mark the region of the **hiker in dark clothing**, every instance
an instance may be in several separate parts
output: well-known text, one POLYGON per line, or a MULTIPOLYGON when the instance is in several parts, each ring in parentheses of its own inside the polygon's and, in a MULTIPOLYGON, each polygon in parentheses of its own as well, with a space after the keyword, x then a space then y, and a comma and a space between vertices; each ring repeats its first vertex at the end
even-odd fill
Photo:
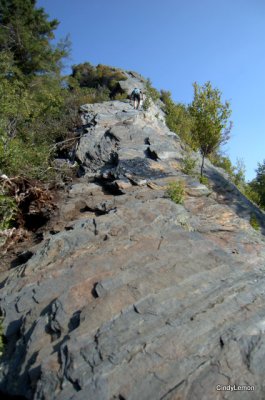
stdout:
POLYGON ((136 88, 134 88, 134 90, 132 92, 131 97, 134 102, 134 109, 139 109, 140 104, 141 100, 142 99, 143 99, 142 91, 140 89, 136 88))

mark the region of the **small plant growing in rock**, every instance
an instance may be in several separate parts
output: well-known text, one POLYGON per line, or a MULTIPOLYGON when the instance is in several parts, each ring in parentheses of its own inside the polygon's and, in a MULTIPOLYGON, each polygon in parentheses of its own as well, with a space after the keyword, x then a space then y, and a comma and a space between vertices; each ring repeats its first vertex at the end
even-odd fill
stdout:
POLYGON ((167 194, 170 198, 171 200, 177 204, 182 204, 184 200, 184 184, 182 181, 179 181, 175 182, 171 182, 168 187, 167 190, 167 194))
POLYGON ((114 96, 114 100, 120 100, 118 101, 126 100, 128 97, 127 93, 118 93, 114 96))
POLYGON ((146 89, 147 97, 149 97, 155 102, 160 98, 160 94, 152 85, 152 83, 150 79, 148 78, 146 82, 146 89))
POLYGON ((151 99, 149 95, 148 94, 143 102, 143 110, 146 111, 150 108, 151 104, 151 99))
POLYGON ((255 229, 257 232, 260 228, 260 225, 258 220, 255 214, 251 214, 249 222, 253 229, 255 229))
POLYGON ((204 186, 208 186, 209 185, 209 181, 207 177, 203 176, 200 176, 199 180, 201 184, 206 185, 204 186))
POLYGON ((194 169, 196 165, 196 160, 192 158, 192 157, 188 152, 183 159, 183 161, 182 172, 188 175, 192 175, 194 173, 194 169))

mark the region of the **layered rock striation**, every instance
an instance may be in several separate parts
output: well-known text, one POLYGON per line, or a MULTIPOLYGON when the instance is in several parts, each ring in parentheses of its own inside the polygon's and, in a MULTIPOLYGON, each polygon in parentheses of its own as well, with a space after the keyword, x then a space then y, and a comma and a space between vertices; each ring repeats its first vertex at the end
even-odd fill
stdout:
POLYGON ((180 139, 166 128, 163 112, 153 103, 148 111, 134 111, 129 101, 111 101, 106 103, 82 106, 83 131, 75 156, 81 165, 81 178, 69 188, 66 199, 61 203, 58 217, 26 263, 19 265, 2 278, 1 307, 6 344, 0 371, 2 393, 38 400, 87 400, 252 399, 265 398, 264 369, 265 345, 265 269, 264 214, 245 198, 221 171, 207 162, 206 173, 209 179, 209 187, 200 184, 197 178, 182 173, 182 163, 185 151, 180 139), (180 180, 185 184, 184 204, 174 204, 167 195, 168 183, 180 180), (223 385, 243 385, 252 390, 226 392, 218 390, 223 385), (250 226, 249 219, 254 214, 262 227, 258 233, 250 226))

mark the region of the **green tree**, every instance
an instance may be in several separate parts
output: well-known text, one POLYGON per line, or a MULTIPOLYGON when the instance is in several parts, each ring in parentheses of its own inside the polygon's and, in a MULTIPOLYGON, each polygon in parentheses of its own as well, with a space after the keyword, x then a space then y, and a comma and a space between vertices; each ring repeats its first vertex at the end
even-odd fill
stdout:
POLYGON ((194 98, 192 103, 189 108, 193 120, 193 124, 191 133, 193 142, 197 144, 202 156, 201 172, 201 176, 203 175, 204 161, 206 156, 208 156, 219 148, 221 144, 227 142, 233 124, 228 122, 231 114, 230 105, 227 101, 223 104, 221 100, 221 92, 217 89, 212 87, 211 82, 206 82, 202 87, 195 82, 193 85, 194 89, 194 98))
POLYGON ((264 208, 265 207, 261 207, 260 203, 260 199, 259 195, 255 189, 255 188, 252 187, 252 182, 248 183, 246 183, 244 189, 243 194, 249 199, 256 204, 262 208, 264 208))
POLYGON ((192 119, 188 107, 182 103, 176 103, 172 100, 171 93, 168 91, 161 90, 161 94, 160 98, 164 105, 164 109, 166 116, 166 123, 170 130, 178 134, 181 139, 185 141, 189 146, 197 151, 196 144, 192 142, 191 130, 192 126, 192 119))
POLYGON ((244 160, 242 158, 236 160, 236 164, 234 168, 233 175, 233 180, 235 184, 239 187, 239 189, 243 191, 246 183, 245 180, 246 167, 245 166, 244 160))
POLYGON ((0 54, 0 170, 8 175, 23 174, 27 176, 38 176, 37 170, 43 163, 46 169, 49 157, 48 147, 55 141, 58 136, 62 137, 63 131, 63 124, 56 122, 62 119, 64 108, 64 91, 61 84, 61 80, 55 75, 49 75, 32 76, 30 80, 25 81, 21 73, 16 66, 14 66, 12 54, 3 50, 0 54))
POLYGON ((62 57, 67 55, 67 45, 66 41, 53 48, 49 42, 55 37, 53 32, 57 27, 59 23, 56 19, 48 21, 48 17, 43 8, 36 8, 36 0, 1 0, 0 5, 0 52, 7 52, 12 53, 14 64, 22 73, 25 77, 46 72, 54 72, 59 70, 62 57))
POLYGON ((264 159, 263 163, 258 163, 258 167, 256 170, 256 178, 252 181, 249 184, 250 187, 256 194, 258 198, 258 205, 260 205, 264 210, 265 206, 265 161, 264 159))
POLYGON ((36 8, 36 0, 1 0, 0 5, 0 170, 9 175, 23 174, 29 177, 39 177, 39 171, 47 169, 50 155, 49 148, 59 136, 62 137, 64 128, 61 116, 65 108, 65 92, 60 74, 61 61, 68 51, 66 40, 61 46, 53 47, 50 40, 54 38, 53 32, 59 24, 57 20, 48 21, 48 16, 42 8, 36 8))

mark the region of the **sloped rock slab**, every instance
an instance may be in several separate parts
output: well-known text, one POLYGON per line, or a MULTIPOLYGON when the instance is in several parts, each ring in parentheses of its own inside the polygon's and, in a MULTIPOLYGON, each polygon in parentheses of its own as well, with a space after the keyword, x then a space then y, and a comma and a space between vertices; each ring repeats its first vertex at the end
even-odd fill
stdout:
POLYGON ((118 166, 109 170, 105 171, 103 176, 109 179, 113 178, 114 179, 121 179, 125 178, 129 179, 133 183, 137 184, 142 181, 152 180, 165 177, 167 175, 163 171, 157 170, 152 168, 152 164, 150 160, 138 157, 139 158, 134 158, 126 160, 119 161, 118 166))
POLYGON ((89 183, 87 175, 69 189, 67 201, 60 209, 61 221, 66 228, 55 234, 48 234, 27 262, 13 269, 1 288, 1 309, 6 346, 0 369, 0 390, 11 395, 21 395, 28 399, 43 400, 98 400, 227 399, 228 391, 218 391, 217 385, 242 385, 256 389, 243 391, 229 391, 229 399, 264 399, 264 371, 265 343, 264 335, 265 305, 265 245, 263 236, 252 229, 246 217, 246 209, 240 215, 240 195, 234 205, 219 203, 212 180, 212 190, 200 184, 195 179, 173 169, 181 157, 181 143, 155 123, 152 115, 130 113, 130 105, 119 102, 109 102, 105 104, 82 107, 91 130, 81 138, 77 154, 79 160, 97 182, 89 183), (184 179, 186 192, 183 204, 174 204, 166 195, 167 184, 174 179, 184 179), (117 186, 120 192, 111 193, 105 189, 107 184, 117 186), (160 159, 158 148, 175 154, 160 159), (150 152, 157 152, 157 157, 151 157, 150 152))
MULTIPOLYGON (((151 161, 174 159, 181 157, 181 146, 176 137, 171 137, 166 129, 162 131, 156 126, 149 122, 144 122, 146 117, 145 115, 131 109, 129 104, 120 104, 119 101, 117 106, 112 102, 107 102, 104 107, 96 105, 94 111, 97 114, 92 118, 93 110, 92 106, 83 106, 82 111, 89 116, 84 118, 84 120, 92 119, 95 124, 93 129, 91 129, 89 134, 85 134, 80 140, 76 155, 88 174, 94 173, 94 177, 112 182, 120 179, 123 182, 128 180, 132 183, 138 185, 143 185, 151 179, 156 179, 164 177, 168 174, 174 175, 173 169, 165 168, 157 168, 151 161)), ((109 182, 108 187, 114 186, 109 182)))

